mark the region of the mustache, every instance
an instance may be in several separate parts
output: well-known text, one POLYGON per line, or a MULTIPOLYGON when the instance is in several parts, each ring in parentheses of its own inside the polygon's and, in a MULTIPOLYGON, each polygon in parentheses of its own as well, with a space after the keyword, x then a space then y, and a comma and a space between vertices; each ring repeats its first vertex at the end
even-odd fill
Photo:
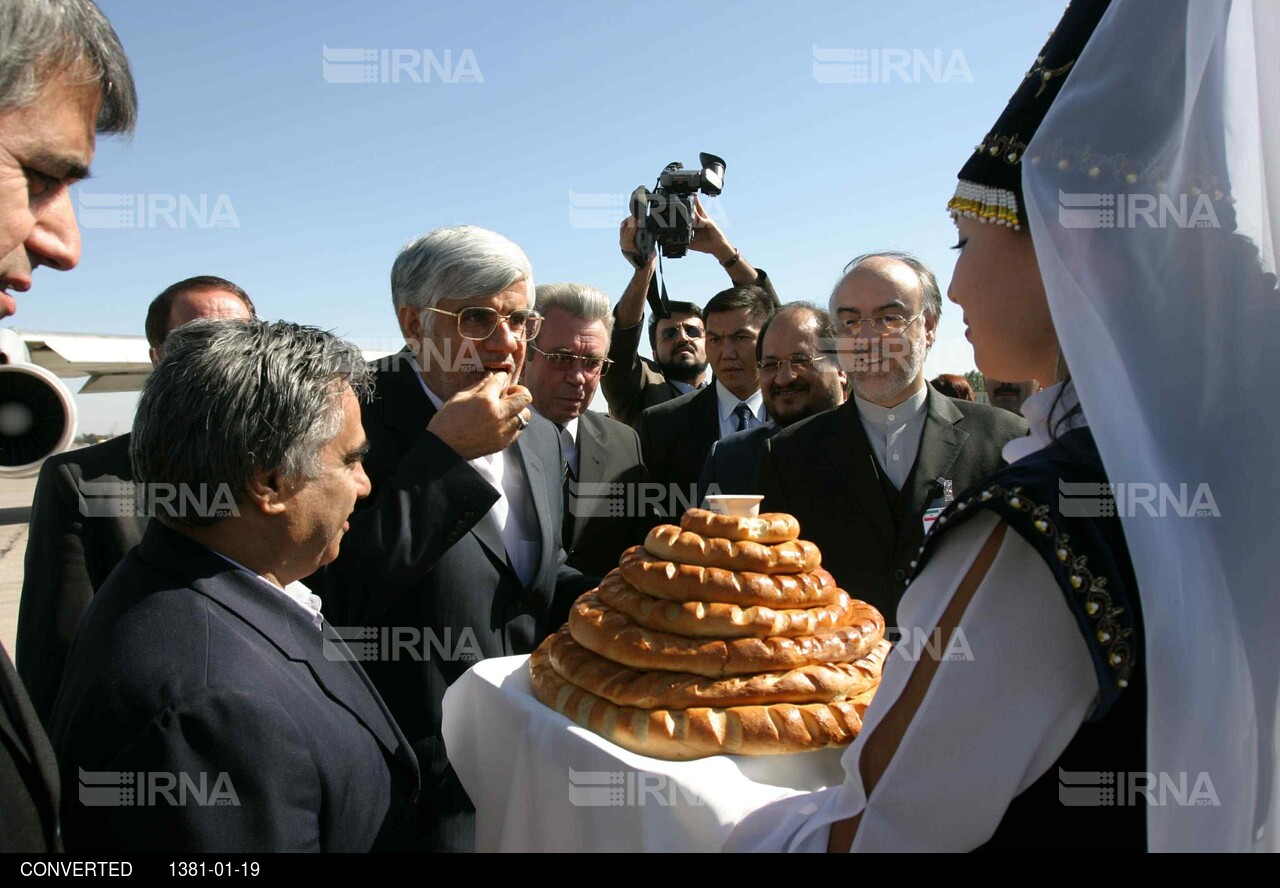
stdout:
POLYGON ((1005 384, 997 387, 994 391, 994 395, 1008 394, 1013 396, 1017 396, 1021 394, 1021 390, 1018 386, 1005 384))

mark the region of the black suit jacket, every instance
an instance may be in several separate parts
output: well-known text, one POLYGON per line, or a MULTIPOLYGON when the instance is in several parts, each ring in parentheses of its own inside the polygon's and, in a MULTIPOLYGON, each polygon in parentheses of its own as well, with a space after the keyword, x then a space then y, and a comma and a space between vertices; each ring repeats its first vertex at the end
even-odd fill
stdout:
POLYGON ((572 539, 567 542, 568 564, 588 575, 603 576, 618 565, 619 557, 626 548, 643 543, 649 525, 638 508, 634 508, 648 476, 642 459, 639 439, 635 431, 628 426, 595 412, 586 411, 579 418, 577 441, 578 457, 578 483, 588 485, 627 484, 634 493, 628 497, 625 488, 622 496, 600 496, 601 487, 587 488, 596 495, 582 501, 582 507, 576 507, 575 497, 565 507, 580 514, 574 519, 572 539), (624 514, 615 516, 598 507, 621 501, 624 506, 624 514))
POLYGON ((700 390, 645 410, 640 421, 639 434, 644 461, 651 480, 666 485, 673 485, 675 493, 662 497, 669 513, 674 512, 676 517, 684 511, 679 506, 686 501, 698 506, 697 483, 708 454, 719 436, 719 417, 716 385, 710 384, 700 390))
POLYGON ((100 514, 114 506, 131 508, 132 498, 111 499, 113 491, 128 492, 133 481, 129 451, 130 435, 124 435, 102 443, 56 455, 43 463, 34 495, 28 537, 16 643, 17 666, 41 721, 48 725, 62 677, 66 658, 77 628, 94 595, 126 553, 141 540, 148 518, 131 514, 100 514))
POLYGON ((1027 434, 1026 420, 998 408, 949 398, 929 388, 927 414, 915 463, 898 496, 906 499, 891 508, 880 482, 880 469, 863 428, 854 400, 789 427, 767 442, 759 476, 763 511, 789 512, 800 520, 802 537, 816 543, 823 554, 823 565, 852 597, 872 603, 894 625, 896 609, 923 538, 923 515, 932 500, 942 496, 936 478, 950 478, 956 495, 1003 464, 1001 451, 1007 440, 1027 434))
POLYGON ((365 851, 408 847, 413 835, 413 804, 420 778, 412 749, 352 653, 327 624, 323 633, 306 611, 261 580, 156 520, 91 602, 72 650, 51 731, 61 768, 65 833, 69 850, 80 853, 126 851, 365 851), (171 774, 174 805, 151 788, 168 784, 171 774), (213 804, 219 790, 231 792, 230 804, 213 804), (133 799, 112 805, 123 788, 133 799), (125 783, 121 773, 144 776, 125 783), (185 779, 195 790, 179 791, 185 779))
POLYGON ((0 645, 0 853, 60 851, 61 847, 58 815, 60 790, 56 763, 52 749, 34 709, 4 648, 0 645))
POLYGON ((379 638, 406 640, 410 645, 365 663, 368 672, 413 745, 424 772, 420 820, 423 848, 473 851, 473 808, 449 764, 440 733, 444 690, 479 659, 529 653, 566 620, 570 602, 589 587, 582 575, 566 565, 561 540, 563 471, 557 429, 537 414, 512 447, 521 464, 537 513, 540 542, 539 564, 531 584, 524 586, 508 562, 496 522, 487 515, 499 496, 496 490, 460 456, 425 428, 435 412, 405 351, 377 363, 376 396, 361 411, 371 450, 364 464, 374 489, 353 514, 337 560, 325 570, 325 602, 352 627, 365 627, 379 638))
POLYGON ((766 442, 782 429, 775 420, 770 420, 763 425, 730 435, 713 443, 698 481, 698 493, 699 503, 709 493, 730 494, 759 494, 758 476, 760 463, 766 442))
MULTIPOLYGON (((602 378, 601 386, 613 418, 638 429, 642 413, 648 408, 679 398, 685 393, 668 381, 656 361, 638 355, 641 338, 647 331, 647 324, 643 321, 629 328, 615 324, 611 339, 609 357, 615 362, 610 373, 602 378)), ((764 290, 772 298, 775 309, 780 303, 771 280, 763 269, 757 268, 758 277, 755 285, 764 290)))

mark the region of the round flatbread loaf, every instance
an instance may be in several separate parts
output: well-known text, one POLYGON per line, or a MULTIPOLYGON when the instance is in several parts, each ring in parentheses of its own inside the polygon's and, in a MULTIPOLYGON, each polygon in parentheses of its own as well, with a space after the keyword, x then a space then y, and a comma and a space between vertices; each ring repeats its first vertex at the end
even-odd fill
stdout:
POLYGON ((629 667, 693 673, 713 678, 781 671, 811 664, 854 661, 867 655, 883 636, 885 622, 877 610, 862 602, 853 605, 857 611, 851 624, 820 635, 793 637, 718 639, 693 638, 645 629, 637 625, 624 614, 604 605, 593 591, 579 597, 569 612, 569 629, 578 643, 606 658, 629 667))
POLYGON ((685 636, 723 638, 814 635, 846 625, 854 616, 851 599, 840 589, 831 604, 799 609, 776 609, 763 606, 741 607, 735 604, 696 601, 676 602, 647 595, 628 584, 618 571, 614 571, 602 581, 596 592, 603 604, 625 614, 641 627, 685 636))
POLYGON ((653 556, 681 564, 694 565, 768 574, 794 574, 810 572, 821 566, 821 556, 817 546, 808 541, 796 540, 770 545, 747 541, 736 542, 731 540, 705 537, 686 531, 674 525, 659 525, 650 531, 644 543, 645 550, 653 556))
POLYGON ((615 744, 636 753, 669 760, 688 760, 722 754, 761 755, 808 751, 847 744, 856 737, 874 689, 851 701, 825 704, 779 704, 722 708, 664 709, 650 710, 617 706, 566 681, 551 664, 548 652, 549 639, 532 654, 530 661, 531 682, 535 696, 546 705, 615 744))
POLYGON ((843 701, 859 696, 877 685, 890 643, 884 639, 865 657, 852 663, 806 665, 786 671, 723 679, 710 679, 696 674, 631 669, 604 658, 577 643, 565 627, 551 638, 548 652, 553 666, 564 679, 584 690, 617 705, 652 709, 665 708, 681 710, 698 707, 718 707, 780 703, 826 703, 843 701))
POLYGON ((632 587, 655 597, 676 601, 695 601, 734 604, 744 607, 761 606, 780 608, 805 608, 832 603, 838 599, 840 592, 832 576, 822 569, 803 574, 772 575, 677 563, 651 556, 640 546, 624 551, 619 568, 623 577, 632 587))
POLYGON ((799 538, 800 526, 797 519, 787 513, 766 513, 756 516, 726 516, 703 509, 688 509, 681 518, 680 526, 683 530, 708 538, 718 538, 736 541, 748 541, 765 544, 788 542, 799 538))

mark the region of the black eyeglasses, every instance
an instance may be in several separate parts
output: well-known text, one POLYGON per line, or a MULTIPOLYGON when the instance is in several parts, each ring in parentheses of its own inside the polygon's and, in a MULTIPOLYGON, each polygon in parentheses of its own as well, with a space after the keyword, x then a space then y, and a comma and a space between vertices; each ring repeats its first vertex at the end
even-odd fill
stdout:
POLYGON ((561 372, 569 372, 576 364, 580 364, 584 373, 589 376, 597 374, 601 376, 605 375, 614 360, 603 357, 598 357, 559 352, 545 352, 531 345, 531 349, 544 357, 552 368, 561 372))
POLYGON ((804 370, 814 369, 815 365, 826 359, 826 355, 811 356, 807 355, 794 355, 790 360, 769 360, 756 363, 762 374, 774 375, 785 365, 797 374, 804 370))
POLYGON ((448 315, 456 319, 459 333, 463 338, 473 340, 485 340, 493 334, 499 322, 505 322, 515 339, 522 341, 534 340, 539 332, 543 316, 535 310, 518 310, 504 316, 492 308, 475 306, 465 308, 458 312, 452 312, 427 306, 427 311, 448 315))
POLYGON ((702 328, 690 323, 678 323, 672 326, 664 328, 658 332, 658 338, 668 342, 677 339, 683 333, 688 339, 695 340, 701 339, 706 335, 702 328))

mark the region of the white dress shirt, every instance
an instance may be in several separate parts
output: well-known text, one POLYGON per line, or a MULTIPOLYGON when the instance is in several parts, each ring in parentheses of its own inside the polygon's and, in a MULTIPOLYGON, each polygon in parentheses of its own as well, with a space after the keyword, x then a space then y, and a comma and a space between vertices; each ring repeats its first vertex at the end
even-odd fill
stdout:
MULTIPOLYGON (((536 513, 519 458, 510 446, 504 450, 467 461, 500 495, 490 511, 497 523, 509 561, 523 585, 527 586, 534 578, 538 564, 540 548, 540 537, 536 513)), ((437 410, 442 409, 444 402, 426 385, 416 362, 410 355, 418 379, 425 393, 437 410)))
POLYGON ((854 395, 856 407, 871 448, 881 468, 896 488, 901 489, 916 460, 927 414, 928 384, 922 389, 898 405, 887 408, 854 395))
POLYGON ((314 624, 318 629, 322 627, 323 621, 323 616, 321 612, 322 600, 300 581, 294 581, 288 584, 282 589, 274 583, 223 554, 215 551, 214 553, 233 566, 255 578, 278 595, 282 594, 309 614, 314 624))
POLYGON ((570 468, 575 478, 579 477, 579 455, 576 441, 579 427, 579 417, 573 417, 562 426, 558 426, 563 457, 570 468))
POLYGON ((738 418, 734 413, 739 403, 746 403, 752 412, 743 430, 749 430, 765 423, 766 417, 762 393, 759 389, 747 399, 741 399, 727 390, 723 384, 717 380, 715 384, 718 406, 719 428, 719 438, 723 438, 738 431, 738 418))
MULTIPOLYGON (((843 784, 817 793, 798 795, 757 810, 738 824, 725 850, 826 851, 831 823, 862 813, 852 851, 969 851, 991 837, 1013 798, 1039 778, 1060 755, 1096 704, 1098 687, 1088 648, 1058 585, 1040 555, 1015 532, 1007 531, 994 561, 961 618, 955 638, 963 638, 967 656, 954 660, 945 655, 891 760, 868 799, 858 767, 862 750, 908 682, 921 644, 900 642, 886 660, 881 685, 865 716, 862 732, 841 760, 847 775, 843 784)), ((897 620, 905 639, 928 638, 1000 518, 988 510, 955 529, 903 595, 897 620)), ((1024 457, 1050 443, 1048 412, 1059 386, 1035 394, 1023 405, 1032 436, 1007 443, 1004 455, 1024 457)), ((1054 415, 1061 417, 1074 402, 1064 403, 1054 415)))

